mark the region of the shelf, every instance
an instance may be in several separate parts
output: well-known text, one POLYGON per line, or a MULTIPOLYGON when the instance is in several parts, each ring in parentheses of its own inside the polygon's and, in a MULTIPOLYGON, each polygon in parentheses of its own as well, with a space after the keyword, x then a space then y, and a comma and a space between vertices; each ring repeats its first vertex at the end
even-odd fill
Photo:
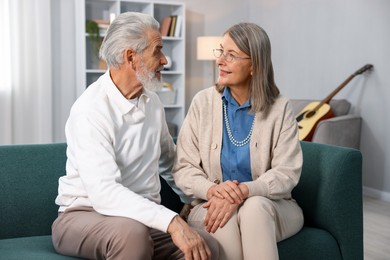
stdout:
POLYGON ((86 69, 86 73, 93 73, 104 74, 106 71, 107 70, 93 69, 86 69))
POLYGON ((164 70, 160 72, 164 75, 179 75, 184 73, 181 71, 176 71, 164 70))
POLYGON ((181 41, 184 39, 181 37, 168 36, 164 36, 162 37, 163 41, 181 41))
POLYGON ((169 109, 177 109, 177 108, 181 109, 182 106, 180 105, 164 105, 164 108, 169 109))

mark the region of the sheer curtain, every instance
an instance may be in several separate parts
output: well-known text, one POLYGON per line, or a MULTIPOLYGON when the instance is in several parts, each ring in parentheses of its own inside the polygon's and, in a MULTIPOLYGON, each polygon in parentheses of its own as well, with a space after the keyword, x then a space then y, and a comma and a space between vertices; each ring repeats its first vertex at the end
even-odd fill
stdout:
POLYGON ((9 140, 11 140, 11 130, 9 126, 12 123, 11 118, 11 73, 10 66, 11 68, 10 57, 10 39, 9 16, 9 5, 8 0, 0 0, 0 31, 3 39, 0 40, 0 71, 2 74, 0 77, 0 143, 9 143, 9 140))
POLYGON ((51 41, 50 0, 0 0, 0 30, 2 37, 0 44, 0 72, 5 74, 0 76, 0 144, 44 143, 52 142, 52 76, 51 41))

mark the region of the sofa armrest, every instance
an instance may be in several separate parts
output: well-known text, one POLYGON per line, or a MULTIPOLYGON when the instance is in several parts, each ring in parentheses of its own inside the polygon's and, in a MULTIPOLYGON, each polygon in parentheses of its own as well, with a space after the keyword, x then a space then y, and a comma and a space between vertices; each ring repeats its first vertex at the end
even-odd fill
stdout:
POLYGON ((359 150, 349 148, 306 142, 301 142, 304 160, 301 178, 297 186, 293 191, 293 196, 301 207, 303 211, 305 219, 305 225, 326 230, 334 236, 338 243, 343 259, 363 259, 363 215, 362 192, 362 156, 359 150))
POLYGON ((313 135, 312 142, 326 144, 348 147, 352 148, 359 149, 360 145, 361 121, 362 121, 361 117, 352 115, 345 115, 341 116, 335 117, 328 119, 319 122, 313 135))

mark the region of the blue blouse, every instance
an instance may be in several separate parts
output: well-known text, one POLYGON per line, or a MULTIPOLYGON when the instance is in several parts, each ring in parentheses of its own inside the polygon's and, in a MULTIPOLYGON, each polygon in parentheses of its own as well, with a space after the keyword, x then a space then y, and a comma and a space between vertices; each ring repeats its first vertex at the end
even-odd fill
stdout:
MULTIPOLYGON (((236 180, 239 182, 252 181, 250 162, 250 148, 249 143, 240 147, 233 145, 229 139, 226 127, 226 123, 223 115, 223 135, 221 155, 221 165, 223 176, 223 181, 230 180, 236 180)), ((227 113, 231 131, 233 136, 237 141, 241 141, 245 139, 249 133, 255 115, 249 112, 251 108, 251 102, 248 100, 240 106, 232 96, 229 88, 225 87, 222 97, 222 102, 227 106, 227 113)), ((223 108, 221 108, 222 112, 223 114, 223 108)))

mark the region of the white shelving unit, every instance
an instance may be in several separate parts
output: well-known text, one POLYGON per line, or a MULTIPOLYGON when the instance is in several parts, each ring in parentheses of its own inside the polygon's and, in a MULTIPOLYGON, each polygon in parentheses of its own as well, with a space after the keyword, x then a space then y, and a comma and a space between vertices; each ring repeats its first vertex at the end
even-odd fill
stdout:
MULTIPOLYGON (((131 0, 74 0, 75 5, 76 29, 76 55, 77 59, 76 66, 76 70, 77 92, 78 96, 93 82, 100 76, 105 73, 105 69, 99 69, 99 61, 91 56, 91 49, 90 36, 86 31, 86 20, 109 20, 112 15, 116 16, 120 13, 130 11, 146 13, 151 15, 161 23, 164 17, 175 15, 183 18, 179 37, 163 36, 163 42, 164 46, 163 51, 165 55, 170 57, 172 61, 172 67, 168 70, 162 71, 162 79, 173 86, 176 92, 175 102, 173 104, 165 105, 166 118, 168 123, 171 123, 177 127, 176 133, 177 133, 183 121, 185 114, 185 14, 185 7, 184 3, 174 2, 147 1, 141 0, 135 1, 131 0)), ((104 31, 99 36, 104 38, 104 31)), ((170 132, 174 135, 174 131, 170 132)))

